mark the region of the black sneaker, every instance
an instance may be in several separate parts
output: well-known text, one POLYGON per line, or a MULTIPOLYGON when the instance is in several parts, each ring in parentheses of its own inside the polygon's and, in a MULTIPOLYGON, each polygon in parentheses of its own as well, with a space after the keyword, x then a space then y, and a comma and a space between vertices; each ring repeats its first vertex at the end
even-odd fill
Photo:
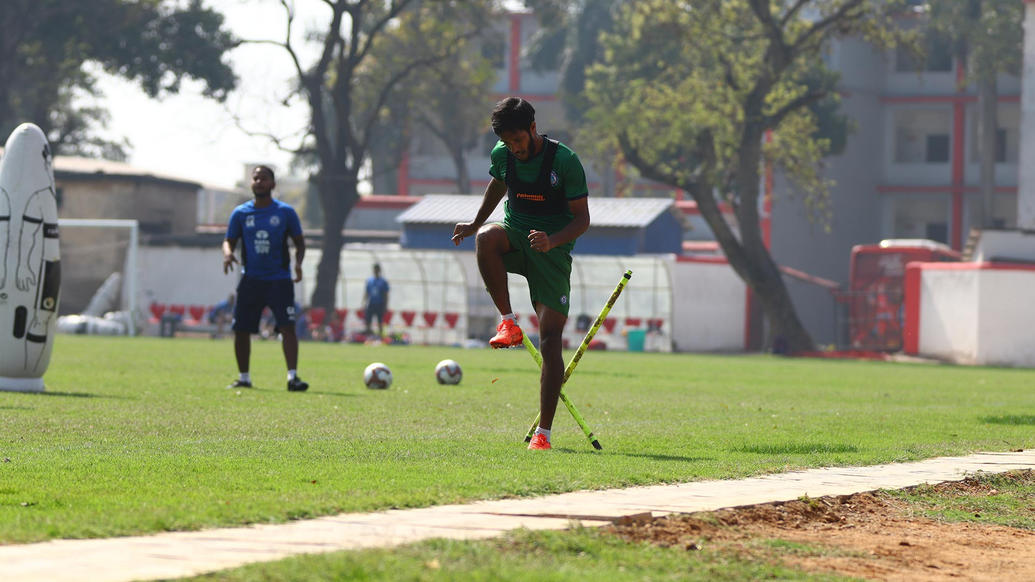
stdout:
POLYGON ((251 382, 238 379, 231 384, 226 387, 227 389, 244 388, 252 388, 251 382))
POLYGON ((308 389, 309 385, 300 378, 296 376, 294 379, 288 380, 287 385, 287 391, 305 391, 308 389))

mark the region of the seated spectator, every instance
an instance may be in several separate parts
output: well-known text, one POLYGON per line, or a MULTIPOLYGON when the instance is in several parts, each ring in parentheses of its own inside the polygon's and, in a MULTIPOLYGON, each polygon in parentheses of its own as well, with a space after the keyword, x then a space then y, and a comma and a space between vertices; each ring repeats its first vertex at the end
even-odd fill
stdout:
POLYGON ((221 338, 226 327, 232 322, 235 302, 235 294, 230 294, 227 299, 214 305, 208 314, 207 319, 209 323, 216 326, 216 329, 212 332, 211 337, 215 339, 221 338))
POLYGON ((315 338, 309 324, 310 318, 309 313, 311 308, 307 307, 301 307, 296 303, 295 308, 296 314, 296 334, 299 340, 310 340, 315 338))
POLYGON ((337 309, 333 314, 327 327, 327 335, 326 340, 332 342, 341 342, 344 338, 344 321, 337 309))

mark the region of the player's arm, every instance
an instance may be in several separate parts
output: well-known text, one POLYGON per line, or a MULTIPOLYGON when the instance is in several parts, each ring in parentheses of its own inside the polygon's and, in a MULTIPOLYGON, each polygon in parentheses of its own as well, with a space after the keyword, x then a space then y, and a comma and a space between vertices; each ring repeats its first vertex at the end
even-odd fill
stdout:
POLYGON ((544 252, 574 240, 585 232, 590 224, 590 216, 588 206, 588 197, 583 197, 568 201, 569 210, 573 215, 573 219, 565 227, 549 236, 544 232, 535 230, 531 231, 528 238, 533 249, 544 252))
POLYGON ((223 266, 224 274, 227 274, 233 270, 233 264, 238 262, 234 253, 238 239, 239 238, 227 238, 222 242, 223 260, 223 266))
POLYGON ((502 199, 506 195, 507 189, 506 183, 496 177, 492 177, 487 187, 483 196, 483 200, 474 220, 470 222, 456 224, 452 239, 455 245, 459 245, 463 239, 476 233, 485 222, 502 199))
POLYGON ((294 263, 295 277, 294 281, 298 282, 302 280, 302 262, 304 258, 306 247, 304 236, 301 233, 296 235, 291 235, 295 250, 295 259, 294 263))

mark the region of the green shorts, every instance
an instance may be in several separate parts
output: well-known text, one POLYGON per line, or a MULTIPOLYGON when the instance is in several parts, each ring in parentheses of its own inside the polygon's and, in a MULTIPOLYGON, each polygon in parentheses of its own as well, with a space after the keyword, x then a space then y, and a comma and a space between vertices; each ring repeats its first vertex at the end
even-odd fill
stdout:
POLYGON ((572 266, 572 260, 568 244, 556 247, 545 253, 533 250, 528 240, 528 232, 520 230, 501 224, 514 250, 505 254, 503 258, 506 271, 526 277, 532 303, 541 303, 566 316, 569 311, 570 278, 572 266))

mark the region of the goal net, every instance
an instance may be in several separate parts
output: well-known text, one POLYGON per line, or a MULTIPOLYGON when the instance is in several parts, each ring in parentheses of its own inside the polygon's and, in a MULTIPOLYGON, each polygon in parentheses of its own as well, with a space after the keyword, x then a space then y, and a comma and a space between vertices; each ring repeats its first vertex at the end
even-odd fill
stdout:
POLYGON ((141 316, 138 305, 137 288, 137 253, 139 242, 139 224, 137 220, 121 219, 59 219, 61 242, 62 285, 60 293, 59 315, 82 314, 90 307, 101 312, 91 315, 102 316, 105 311, 123 311, 128 313, 133 322, 129 330, 129 335, 135 335, 141 316), (103 286, 103 294, 97 296, 103 286), (115 273, 121 275, 113 279, 115 273))

